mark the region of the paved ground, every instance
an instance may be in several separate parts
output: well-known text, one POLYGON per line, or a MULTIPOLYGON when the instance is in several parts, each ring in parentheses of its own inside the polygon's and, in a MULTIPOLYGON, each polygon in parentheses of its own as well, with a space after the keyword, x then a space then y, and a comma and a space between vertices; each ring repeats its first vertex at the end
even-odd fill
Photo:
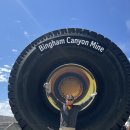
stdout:
POLYGON ((0 130, 3 130, 7 127, 14 122, 16 122, 16 120, 12 117, 4 116, 0 116, 0 130))

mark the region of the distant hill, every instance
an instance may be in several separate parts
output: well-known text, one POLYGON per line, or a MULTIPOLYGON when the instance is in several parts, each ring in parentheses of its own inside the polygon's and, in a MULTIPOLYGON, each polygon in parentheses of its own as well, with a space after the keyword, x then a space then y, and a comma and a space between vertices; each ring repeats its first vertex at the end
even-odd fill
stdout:
POLYGON ((14 117, 4 116, 0 116, 0 130, 3 130, 8 126, 14 122, 16 122, 15 118, 14 117))

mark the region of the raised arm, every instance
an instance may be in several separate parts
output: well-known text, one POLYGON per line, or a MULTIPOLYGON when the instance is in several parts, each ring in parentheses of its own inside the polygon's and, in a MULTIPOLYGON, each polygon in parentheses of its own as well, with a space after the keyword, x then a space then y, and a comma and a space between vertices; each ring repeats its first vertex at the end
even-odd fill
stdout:
POLYGON ((60 108, 64 105, 51 93, 46 94, 51 97, 56 105, 60 108))
POLYGON ((61 108, 63 104, 51 93, 51 87, 49 83, 45 83, 43 87, 44 87, 48 97, 49 95, 53 100, 56 105, 60 108, 61 108))
POLYGON ((90 98, 86 101, 80 105, 79 106, 80 111, 82 109, 89 104, 92 99, 97 95, 97 92, 96 92, 92 94, 91 94, 90 98))

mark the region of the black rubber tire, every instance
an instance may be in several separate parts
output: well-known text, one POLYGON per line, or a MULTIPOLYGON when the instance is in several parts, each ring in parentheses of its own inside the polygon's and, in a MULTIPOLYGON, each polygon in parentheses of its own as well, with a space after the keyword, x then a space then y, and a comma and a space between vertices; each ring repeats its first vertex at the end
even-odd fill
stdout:
POLYGON ((128 60, 122 51, 112 42, 108 39, 99 34, 83 29, 72 28, 68 29, 63 29, 54 31, 46 34, 42 36, 34 41, 29 45, 25 49, 20 55, 16 61, 13 67, 10 75, 8 88, 9 92, 8 94, 11 107, 15 117, 23 130, 49 130, 50 127, 55 130, 59 130, 59 119, 60 113, 56 110, 49 104, 45 95, 45 91, 42 91, 42 86, 45 82, 49 74, 57 67, 64 64, 69 63, 74 63, 79 64, 85 67, 91 71, 94 76, 96 80, 97 86, 97 92, 98 94, 91 105, 86 109, 79 113, 76 129, 79 130, 120 130, 128 118, 130 114, 130 64, 128 60), (80 41, 80 46, 78 40, 73 43, 68 43, 73 39, 81 39, 86 41, 80 41), (98 50, 93 46, 94 42, 99 45, 98 50), (62 41, 56 42, 56 40, 61 40, 66 39, 65 43, 62 41))

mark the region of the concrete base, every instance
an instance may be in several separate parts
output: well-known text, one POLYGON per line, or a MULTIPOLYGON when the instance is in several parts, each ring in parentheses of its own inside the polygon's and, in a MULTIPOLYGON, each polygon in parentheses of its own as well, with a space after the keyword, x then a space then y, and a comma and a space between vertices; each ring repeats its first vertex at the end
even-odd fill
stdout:
POLYGON ((5 129, 3 130, 22 130, 18 124, 19 123, 14 123, 10 125, 5 129))

